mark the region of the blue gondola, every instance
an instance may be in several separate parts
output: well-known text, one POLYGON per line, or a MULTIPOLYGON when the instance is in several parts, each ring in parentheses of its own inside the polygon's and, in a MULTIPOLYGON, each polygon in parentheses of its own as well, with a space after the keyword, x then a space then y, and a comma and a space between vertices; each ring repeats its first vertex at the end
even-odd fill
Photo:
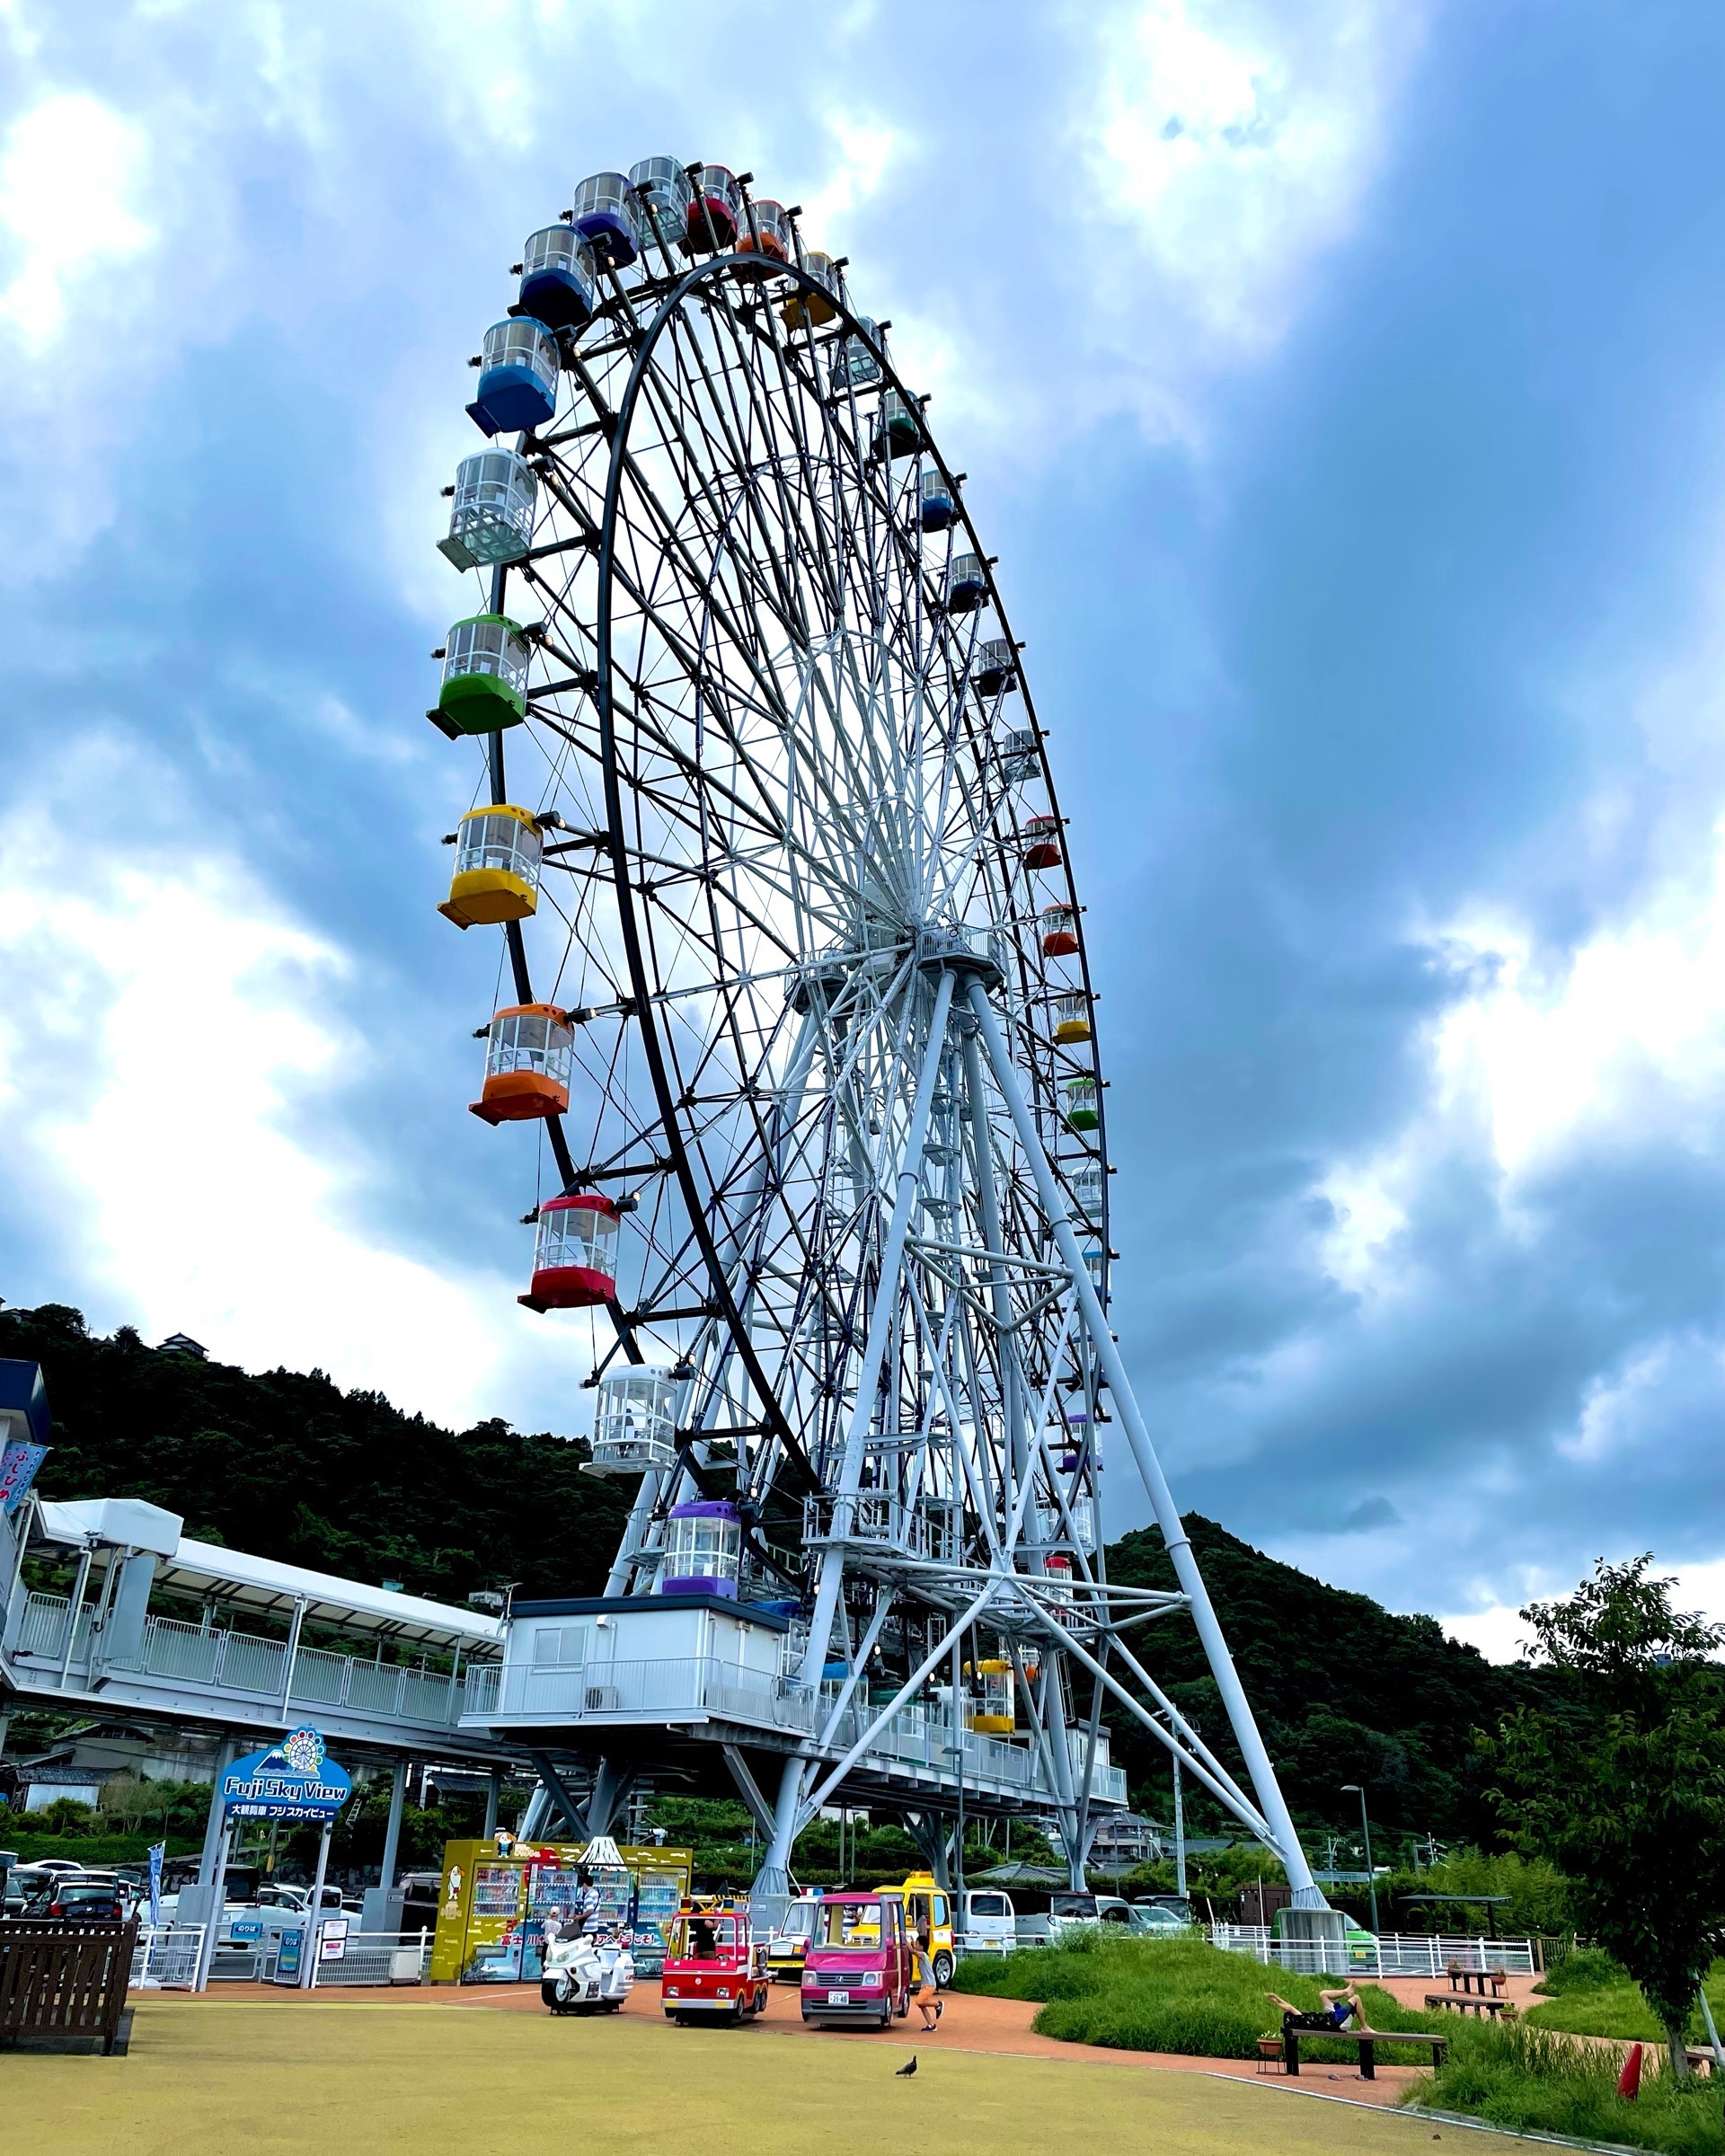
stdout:
POLYGON ((520 314, 553 328, 582 328, 592 317, 597 306, 596 270, 592 252, 586 240, 570 225, 561 223, 530 234, 525 244, 518 303, 520 314))
POLYGON ((644 234, 640 206, 626 174, 607 171, 583 180, 575 194, 573 227, 588 243, 600 266, 621 269, 635 262, 644 234))
POLYGON ((919 516, 922 529, 926 532, 945 531, 954 521, 956 511, 953 488, 939 471, 924 471, 921 479, 919 516))
POLYGON ((1016 685, 1017 663, 1014 647, 1007 640, 988 640, 981 645, 973 676, 978 691, 985 697, 992 697, 1016 685))
POLYGON ((480 379, 475 401, 466 407, 468 414, 489 437, 501 432, 535 429, 551 420, 556 410, 559 360, 556 342, 550 331, 539 321, 523 315, 497 323, 485 332, 480 361, 480 379))
POLYGON ((945 602, 948 612, 954 614, 971 612, 982 605, 988 595, 986 567, 978 556, 969 552, 954 556, 949 567, 946 587, 945 602))

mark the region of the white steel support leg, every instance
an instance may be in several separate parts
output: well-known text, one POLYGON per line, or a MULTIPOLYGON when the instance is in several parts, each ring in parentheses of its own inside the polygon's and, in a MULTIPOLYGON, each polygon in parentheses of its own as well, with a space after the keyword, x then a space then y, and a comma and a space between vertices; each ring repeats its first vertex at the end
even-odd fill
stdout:
POLYGON ((618 1553, 608 1574, 603 1591, 606 1596, 621 1595, 631 1591, 631 1582, 638 1569, 661 1479, 660 1471, 650 1467, 641 1476, 618 1553))
POLYGON ((797 1834, 805 1774, 812 1772, 811 1764, 794 1754, 784 1761, 774 1807, 773 1833, 762 1864, 751 1886, 749 1900, 751 1928, 756 1936, 765 1938, 777 1929, 792 1892, 788 1860, 797 1834))
POLYGON ((845 1569, 843 1542, 851 1528, 868 1433, 873 1418, 880 1374, 898 1300, 898 1286, 920 1177, 932 1100, 943 1054, 947 1021, 954 992, 954 976, 945 971, 938 982, 911 1118, 898 1178, 894 1207, 884 1248, 830 1527, 834 1545, 824 1553, 801 1679, 804 1686, 817 1687, 826 1658, 845 1569))
POLYGON ((1296 1907, 1326 1908, 1327 1900, 1313 1878, 1170 1489, 1069 1220, 983 986, 974 978, 969 985, 969 1004, 978 1021, 994 1075, 1036 1181, 1043 1208, 1078 1294, 1086 1325, 1191 1613, 1254 1790, 1285 1868, 1296 1907))

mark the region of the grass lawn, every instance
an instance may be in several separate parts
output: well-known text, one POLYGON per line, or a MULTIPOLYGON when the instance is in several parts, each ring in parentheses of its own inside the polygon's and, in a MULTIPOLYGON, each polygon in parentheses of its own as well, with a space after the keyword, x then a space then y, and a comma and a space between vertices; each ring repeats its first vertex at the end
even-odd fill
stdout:
MULTIPOLYGON (((914 2136, 948 2156, 1045 2156, 1081 2128, 1087 2156, 1413 2156, 1431 2130, 1406 2115, 1327 2103, 1253 2082, 1137 2068, 920 2048, 916 2079, 895 2078, 908 2053, 860 2036, 828 2039, 773 2034, 771 2024, 736 2032, 680 2031, 644 2019, 579 2020, 439 2003, 267 2002, 153 1999, 140 2006, 129 2058, 14 2056, 4 2062, 5 2145, 63 2156, 304 2156, 306 2150, 364 2151, 367 2156, 564 2156, 571 2151, 640 2156, 692 2149, 703 2156, 763 2156, 810 2148, 823 2156, 877 2156, 914 2136)), ((1469 2135, 1473 2156, 1508 2144, 1469 2135)))
MULTIPOLYGON (((1044 2002, 1032 2026, 1042 2035, 1070 2041, 1158 2052, 1233 2058, 1252 2058, 1260 2036, 1279 2029, 1281 2015, 1266 1996, 1271 1988, 1303 2010, 1315 2010, 1320 2005, 1320 1981, 1263 1966, 1251 1957, 1217 1949, 1201 1938, 1122 1939, 1087 1930, 1070 1933, 1057 1946, 1020 1951, 1000 1961, 968 1959, 955 1975, 955 1988, 1044 2002)), ((1386 1992, 1367 1984, 1360 1992, 1372 2026, 1384 2029, 1439 2028, 1450 2034, 1451 2022, 1403 2008, 1386 1992)), ((1358 2056, 1354 2046, 1302 2038, 1302 2056, 1350 2063, 1358 2056)))

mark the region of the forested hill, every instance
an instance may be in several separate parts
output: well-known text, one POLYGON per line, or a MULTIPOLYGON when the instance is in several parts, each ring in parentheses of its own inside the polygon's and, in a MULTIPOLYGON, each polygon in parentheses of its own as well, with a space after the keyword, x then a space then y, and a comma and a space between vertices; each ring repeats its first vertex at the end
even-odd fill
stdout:
POLYGON ((135 1495, 182 1515, 188 1535, 365 1581, 399 1580, 408 1591, 459 1602, 472 1590, 517 1581, 522 1595, 599 1591, 622 1534, 631 1486, 579 1471, 588 1448, 546 1434, 524 1435, 494 1419, 457 1433, 399 1410, 376 1392, 342 1392, 322 1373, 259 1373, 148 1348, 128 1327, 106 1339, 89 1334, 79 1312, 49 1304, 32 1311, 0 1311, 0 1356, 38 1360, 44 1369, 55 1438, 38 1486, 48 1498, 135 1495))
MULTIPOLYGON (((1476 1649, 1450 1639, 1430 1615, 1395 1615, 1365 1595, 1339 1590, 1254 1550, 1216 1524, 1194 1513, 1183 1521, 1291 1808, 1298 1823, 1348 1820, 1358 1799, 1338 1794, 1349 1782, 1367 1789, 1373 1824, 1447 1839, 1487 1842, 1493 1832, 1472 1736, 1477 1727, 1492 1731, 1519 1706, 1544 1700, 1548 1680, 1529 1667, 1491 1665, 1476 1649)), ((1237 1767, 1220 1701, 1193 1626, 1180 1615, 1140 1630, 1140 1657, 1193 1724, 1237 1767)), ((1122 1585, 1172 1588, 1176 1580, 1158 1528, 1129 1533, 1108 1550, 1109 1577, 1122 1585)), ((1143 1778, 1166 1790, 1170 1778, 1154 1741, 1123 1713, 1110 1713, 1115 1758, 1127 1765, 1135 1792, 1143 1778)))
MULTIPOLYGON (((0 1354, 42 1363, 56 1434, 40 1486, 48 1497, 138 1496, 183 1515, 188 1533, 280 1560, 452 1600, 514 1580, 524 1595, 598 1591, 622 1533, 631 1485, 579 1472, 586 1445, 488 1421, 459 1433, 400 1412, 377 1392, 342 1392, 321 1373, 260 1373, 151 1350, 128 1329, 95 1338, 75 1310, 0 1311, 0 1354)), ((1495 1725, 1542 1686, 1534 1672, 1497 1667, 1445 1637, 1433 1618, 1394 1616, 1365 1596, 1340 1592, 1256 1551, 1213 1523, 1193 1515, 1186 1523, 1296 1819, 1346 1821, 1355 1800, 1338 1792, 1349 1781, 1368 1788, 1374 1825, 1472 1841, 1486 1834, 1471 1732, 1495 1725)), ((1177 1614, 1137 1633, 1155 1674, 1206 1736, 1225 1751, 1225 1722, 1191 1624, 1177 1614)), ((1134 1798, 1165 1817, 1170 1781, 1159 1748, 1124 1714, 1110 1710, 1117 1760, 1127 1765, 1134 1798)), ((1173 1585, 1159 1531, 1129 1533, 1109 1551, 1110 1575, 1125 1585, 1173 1585)))

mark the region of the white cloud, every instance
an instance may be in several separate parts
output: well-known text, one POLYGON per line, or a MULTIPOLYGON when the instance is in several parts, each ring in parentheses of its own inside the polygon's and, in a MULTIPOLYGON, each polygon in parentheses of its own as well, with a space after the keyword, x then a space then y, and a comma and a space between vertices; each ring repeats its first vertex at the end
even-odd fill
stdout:
POLYGON ((1429 1087, 1421 1107, 1389 1144, 1367 1159, 1334 1163, 1321 1184, 1337 1215, 1323 1241, 1325 1263, 1340 1284, 1379 1297, 1408 1285, 1405 1232, 1417 1224, 1436 1162, 1456 1152, 1487 1159, 1498 1172, 1505 1226, 1513 1233, 1526 1227, 1521 1208, 1530 1180, 1558 1159, 1660 1137, 1705 1156, 1717 1146, 1718 1102, 1725 1094, 1725 823, 1720 824, 1703 876, 1676 874, 1643 899, 1640 910, 1554 959, 1542 952, 1531 925, 1502 911, 1473 910, 1424 939, 1442 965, 1471 986, 1449 1003, 1428 1032, 1429 1087))
POLYGON ((1084 180, 1071 190, 1083 238, 1086 302, 1106 323, 1112 360, 1137 402, 1154 410, 1190 389, 1195 365, 1234 364, 1260 355, 1283 336, 1309 289, 1316 260, 1349 233, 1384 152, 1390 109, 1423 34, 1427 8, 1396 0, 1355 0, 1340 6, 1261 8, 1218 0, 1130 0, 1092 19, 1094 76, 1082 87, 1072 134, 1084 180))
POLYGON ((513 1280, 394 1246, 360 1216, 368 1169, 341 1117, 342 1090, 401 1045, 385 1027, 367 1039, 341 1015, 338 997, 352 969, 343 951, 296 922, 234 854, 190 835, 172 782, 111 740, 93 738, 69 747, 51 808, 40 799, 0 826, 0 942, 10 989, 0 1019, 1 1147, 13 1231, 25 1238, 40 1270, 7 1283, 13 1300, 80 1300, 153 1338, 182 1329, 243 1366, 323 1366, 343 1385, 375 1386, 447 1423, 567 1388, 573 1342, 516 1310, 513 1280), (115 794, 133 804, 133 838, 104 854, 88 837, 115 794), (172 845, 153 842, 162 825, 181 828, 172 845))
MULTIPOLYGON (((1531 1630, 1518 1613, 1527 1601, 1563 1596, 1573 1589, 1577 1580, 1552 1576, 1533 1578, 1523 1591, 1526 1598, 1511 1603, 1491 1602, 1462 1613, 1441 1616, 1439 1621, 1449 1635, 1478 1647, 1489 1660, 1506 1664, 1523 1657, 1531 1630)), ((1676 1579, 1671 1600, 1678 1611, 1695 1611, 1711 1621, 1725 1621, 1725 1559, 1694 1564, 1668 1567, 1655 1563, 1655 1573, 1676 1579)))
POLYGON ((1528 931, 1506 921, 1457 925, 1448 941, 1493 965, 1492 984, 1455 1007, 1440 1025, 1436 1047, 1443 1105, 1476 1094, 1486 1108, 1496 1157, 1509 1173, 1519 1173, 1583 1132, 1623 1123, 1629 1109, 1643 1127, 1650 1107, 1667 1123, 1680 1127, 1717 1100, 1725 1062, 1725 856, 1716 855, 1709 888, 1698 892, 1679 884, 1659 895, 1640 917, 1591 938, 1554 977, 1543 976, 1528 931))
POLYGON ((6 288, 0 297, 0 312, 31 346, 43 346, 59 334, 66 319, 66 287, 102 266, 125 262, 149 246, 156 235, 135 213, 134 202, 145 146, 140 132, 100 99, 83 92, 47 96, 12 124, 0 154, 0 221, 9 236, 6 288))

